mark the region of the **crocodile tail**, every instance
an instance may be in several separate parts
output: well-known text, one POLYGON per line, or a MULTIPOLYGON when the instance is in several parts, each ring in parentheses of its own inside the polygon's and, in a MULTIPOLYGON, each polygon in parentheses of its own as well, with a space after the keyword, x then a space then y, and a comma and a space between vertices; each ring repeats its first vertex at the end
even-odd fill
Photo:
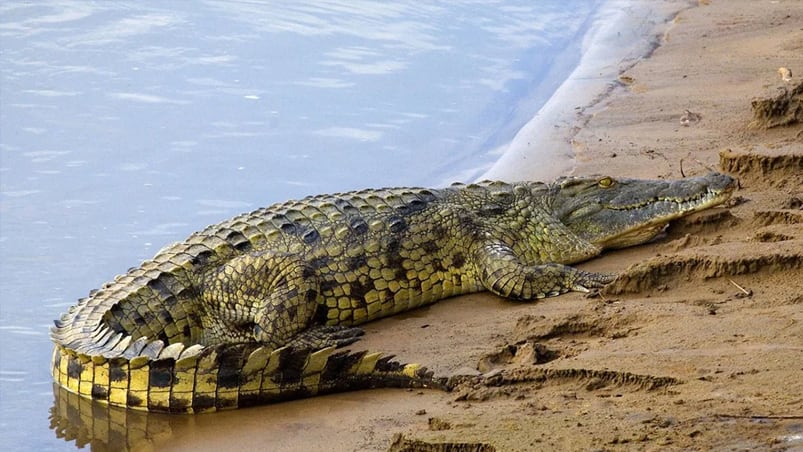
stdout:
POLYGON ((385 387, 429 387, 445 389, 445 380, 435 378, 427 369, 415 364, 402 364, 381 353, 355 352, 330 347, 318 350, 308 350, 285 347, 274 349, 256 344, 235 344, 204 347, 197 345, 185 348, 181 343, 163 347, 155 357, 141 355, 130 358, 82 354, 66 347, 56 346, 53 356, 52 371, 57 383, 69 391, 111 405, 155 412, 180 413, 195 413, 238 408, 351 390, 385 387))

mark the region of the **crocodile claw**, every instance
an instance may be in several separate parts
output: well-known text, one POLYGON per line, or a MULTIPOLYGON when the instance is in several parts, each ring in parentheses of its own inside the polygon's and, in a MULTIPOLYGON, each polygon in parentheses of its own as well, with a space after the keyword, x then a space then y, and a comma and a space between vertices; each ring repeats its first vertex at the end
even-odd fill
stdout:
POLYGON ((322 325, 318 326, 314 326, 304 331, 289 341, 286 345, 292 347, 317 349, 334 346, 338 348, 346 346, 358 341, 360 336, 364 335, 364 331, 360 328, 337 325, 322 325))
POLYGON ((589 272, 578 270, 574 277, 573 284, 572 282, 571 290, 581 292, 590 292, 593 290, 600 289, 615 280, 618 275, 614 273, 603 273, 589 272))

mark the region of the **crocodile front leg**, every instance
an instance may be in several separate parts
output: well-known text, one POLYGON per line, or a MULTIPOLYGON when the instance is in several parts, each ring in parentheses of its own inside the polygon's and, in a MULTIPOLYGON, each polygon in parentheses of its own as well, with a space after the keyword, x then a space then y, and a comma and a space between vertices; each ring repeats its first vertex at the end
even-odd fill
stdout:
POLYGON ((521 262, 510 247, 502 243, 493 242, 480 247, 474 254, 474 260, 481 282, 486 289, 500 296, 513 299, 526 301, 554 296, 570 291, 588 292, 592 289, 600 288, 613 281, 616 275, 612 274, 587 272, 565 265, 552 263, 539 265, 528 265, 521 262))

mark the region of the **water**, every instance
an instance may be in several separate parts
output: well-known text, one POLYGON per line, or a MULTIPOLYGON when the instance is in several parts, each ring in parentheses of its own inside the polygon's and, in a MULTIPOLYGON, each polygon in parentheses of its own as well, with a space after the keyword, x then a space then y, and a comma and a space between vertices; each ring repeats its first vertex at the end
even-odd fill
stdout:
POLYGON ((293 2, 210 1, 161 3, 113 2, 6 2, 0 5, 0 408, 0 442, 14 449, 72 449, 76 444, 56 438, 48 419, 54 398, 48 366, 52 346, 47 335, 51 321, 91 289, 193 231, 243 211, 308 194, 386 185, 440 185, 449 180, 472 180, 499 158, 499 152, 550 96, 578 61, 581 39, 602 3, 589 1, 458 1, 435 6, 412 2, 325 1, 293 2))

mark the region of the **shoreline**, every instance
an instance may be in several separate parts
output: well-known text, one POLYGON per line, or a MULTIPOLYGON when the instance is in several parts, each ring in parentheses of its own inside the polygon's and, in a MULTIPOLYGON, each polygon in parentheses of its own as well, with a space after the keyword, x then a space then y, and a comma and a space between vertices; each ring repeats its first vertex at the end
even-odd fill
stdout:
POLYGON ((572 173, 576 166, 576 158, 572 142, 576 134, 587 120, 588 113, 610 96, 619 85, 618 75, 647 57, 661 44, 661 37, 671 26, 672 18, 690 6, 688 2, 682 1, 658 4, 645 0, 636 3, 614 0, 610 0, 601 6, 588 30, 582 38, 580 59, 577 65, 553 94, 528 123, 524 125, 507 145, 497 161, 477 179, 526 180, 550 181, 572 173))

